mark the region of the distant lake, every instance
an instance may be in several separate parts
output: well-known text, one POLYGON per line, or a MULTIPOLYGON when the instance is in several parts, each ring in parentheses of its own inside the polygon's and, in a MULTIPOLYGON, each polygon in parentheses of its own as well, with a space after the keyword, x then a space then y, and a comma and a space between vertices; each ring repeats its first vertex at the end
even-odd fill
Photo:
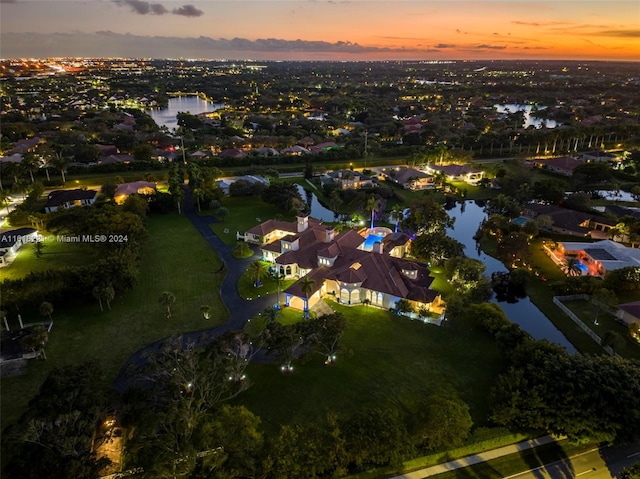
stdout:
POLYGON ((177 127, 177 114, 181 112, 195 115, 206 112, 213 112, 225 107, 223 103, 214 103, 204 100, 197 96, 181 96, 169 99, 167 108, 148 110, 146 111, 156 123, 159 127, 166 126, 171 131, 177 127))
MULTIPOLYGON (((538 129, 543 128, 554 128, 558 126, 557 121, 543 119, 531 116, 531 112, 535 108, 531 105, 505 104, 504 105, 496 104, 494 106, 499 114, 512 113, 520 111, 524 112, 524 123, 520 126, 527 128, 533 126, 538 129)), ((542 110, 547 109, 546 105, 545 106, 537 107, 537 109, 542 110)))

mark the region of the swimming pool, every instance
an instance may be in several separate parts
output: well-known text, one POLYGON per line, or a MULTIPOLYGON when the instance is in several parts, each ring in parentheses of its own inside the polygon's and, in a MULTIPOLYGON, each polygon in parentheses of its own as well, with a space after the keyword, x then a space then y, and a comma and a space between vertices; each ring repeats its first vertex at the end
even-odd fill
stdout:
POLYGON ((374 243, 377 242, 382 242, 382 241, 386 235, 373 234, 369 234, 366 238, 364 243, 363 244, 363 249, 366 251, 372 251, 374 243))
POLYGON ((529 219, 524 217, 519 217, 512 220, 511 221, 511 222, 519 225, 519 226, 523 226, 525 224, 529 221, 529 219))
POLYGON ((584 273, 589 271, 589 269, 587 265, 581 262, 578 262, 576 265, 576 267, 584 273))

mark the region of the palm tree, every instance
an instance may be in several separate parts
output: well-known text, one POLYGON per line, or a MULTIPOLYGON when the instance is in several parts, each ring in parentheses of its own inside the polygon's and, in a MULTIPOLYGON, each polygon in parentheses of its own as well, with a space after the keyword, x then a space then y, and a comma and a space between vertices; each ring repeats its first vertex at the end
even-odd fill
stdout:
POLYGON ((257 261, 252 262, 249 268, 249 274, 252 281, 255 287, 261 287, 262 285, 261 281, 264 277, 266 275, 267 271, 263 262, 259 260, 255 260, 257 261))
POLYGON ((166 319, 170 319, 172 314, 171 311, 171 306, 175 303, 176 299, 173 293, 165 291, 161 293, 158 301, 166 310, 166 319))
POLYGON ((403 220, 404 218, 404 211, 400 205, 394 205, 390 215, 391 219, 395 222, 395 227, 394 232, 397 232, 399 228, 399 222, 403 220))
POLYGON ((65 183, 66 182, 65 171, 68 165, 66 158, 65 158, 60 154, 62 153, 56 153, 56 155, 52 163, 56 168, 60 170, 62 178, 63 183, 65 183))
POLYGON ((309 295, 313 290, 314 284, 315 286, 315 281, 305 276, 299 283, 300 287, 302 291, 305 295, 305 305, 304 310, 305 314, 305 318, 309 318, 309 295))
POLYGON ((379 207, 379 201, 374 197, 376 196, 371 196, 367 201, 366 207, 367 211, 371 211, 371 229, 375 228, 374 227, 374 218, 375 212, 379 207))
POLYGON ((580 262, 579 261, 576 257, 572 257, 566 260, 565 273, 568 275, 575 275, 576 272, 577 274, 577 269, 580 262))
POLYGON ((37 325, 32 328, 29 334, 22 338, 21 343, 22 347, 36 353, 36 357, 43 356, 46 360, 46 354, 44 350, 44 346, 48 341, 48 333, 46 328, 42 325, 37 325))
POLYGON ((99 301, 99 304, 102 312, 104 310, 102 302, 102 287, 97 285, 93 287, 92 292, 93 296, 99 301))
POLYGON ((20 164, 24 171, 28 172, 30 176, 31 184, 35 182, 33 173, 38 171, 39 167, 39 163, 37 157, 32 153, 28 153, 24 155, 24 156, 20 164))
POLYGON ((54 309, 52 304, 46 301, 43 301, 40 305, 39 310, 40 314, 44 316, 48 316, 50 320, 52 320, 52 316, 51 316, 54 309))
POLYGON ((111 310, 110 302, 115 298, 115 291, 112 285, 110 283, 105 285, 102 288, 102 295, 104 300, 106 301, 108 309, 111 310))
POLYGON ((203 305, 200 307, 200 311, 203 316, 205 320, 209 320, 211 315, 211 307, 208 305, 203 305))
POLYGON ((229 215, 229 211, 228 208, 224 207, 219 207, 221 208, 218 208, 215 214, 223 223, 225 218, 226 217, 229 215))

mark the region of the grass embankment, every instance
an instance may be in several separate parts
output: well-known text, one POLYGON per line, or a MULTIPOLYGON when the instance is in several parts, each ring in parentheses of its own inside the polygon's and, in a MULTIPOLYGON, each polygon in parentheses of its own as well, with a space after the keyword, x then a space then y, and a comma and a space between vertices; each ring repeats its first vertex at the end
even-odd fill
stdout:
MULTIPOLYGON (((219 295, 222 277, 214 272, 221 266, 220 259, 185 217, 174 215, 150 217, 148 221, 150 240, 145 249, 138 285, 131 291, 117 297, 112 303, 112 310, 101 312, 97 302, 76 307, 54 304, 53 326, 46 349, 47 361, 29 360, 26 375, 2 378, 1 385, 2 426, 4 427, 17 420, 29 401, 37 392, 48 372, 56 367, 77 364, 90 360, 97 360, 104 369, 109 383, 115 379, 120 369, 132 354, 158 340, 174 334, 211 328, 227 320, 227 311, 219 295), (176 296, 172 318, 167 320, 158 301, 159 294, 167 289, 176 296), (199 310, 202 304, 208 304, 215 313, 211 320, 205 322, 199 310)), ((25 322, 41 321, 41 317, 25 318, 25 322)))
POLYGON ((338 354, 337 364, 330 366, 324 365, 324 356, 314 355, 294 362, 295 374, 283 376, 277 364, 252 364, 248 369, 248 376, 254 385, 237 400, 261 417, 265 428, 275 430, 281 424, 320 421, 329 412, 348 414, 364 407, 392 407, 408 413, 415 411, 421 401, 429 394, 458 395, 469 404, 472 417, 478 426, 484 426, 491 406, 487 393, 502 365, 502 359, 492 338, 479 332, 471 331, 471 325, 460 325, 456 328, 438 327, 396 316, 385 310, 363 306, 348 307, 329 302, 333 309, 344 314, 348 325, 342 340, 344 351, 338 354))

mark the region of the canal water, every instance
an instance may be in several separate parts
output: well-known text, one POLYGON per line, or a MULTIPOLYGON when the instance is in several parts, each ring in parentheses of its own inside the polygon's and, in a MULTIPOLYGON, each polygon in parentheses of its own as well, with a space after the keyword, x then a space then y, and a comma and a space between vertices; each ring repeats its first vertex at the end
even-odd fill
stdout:
MULTIPOLYGON (((462 243, 465 247, 464 251, 466 256, 480 260, 486 265, 486 274, 490 276, 495 272, 507 272, 508 270, 502 262, 477 249, 476 242, 473 238, 480 224, 486 216, 482 207, 473 201, 467 201, 462 204, 458 203, 451 209, 446 212, 455 219, 454 227, 448 231, 449 235, 462 243)), ((568 352, 575 353, 576 349, 545 315, 527 297, 520 299, 515 303, 503 302, 497 302, 511 321, 518 324, 521 328, 529 333, 536 339, 545 339, 565 347, 568 352)), ((559 310, 557 314, 562 314, 559 310)))
MULTIPOLYGON (((467 256, 482 261, 486 266, 486 273, 489 277, 494 272, 507 272, 508 270, 502 262, 477 249, 476 243, 473 238, 480 224, 486 216, 482 207, 473 201, 467 201, 463 203, 456 203, 454 207, 446 212, 455 219, 454 227, 448 231, 449 235, 462 243, 465 247, 464 251, 467 256)), ((545 315, 526 296, 515 303, 502 302, 498 303, 510 320, 532 335, 536 339, 545 339, 565 347, 568 352, 575 353, 576 349, 545 315)), ((334 213, 320 203, 314 193, 298 186, 303 199, 310 207, 310 216, 323 221, 335 221, 334 213)), ((562 314, 559 310, 557 314, 562 314)))
MULTIPOLYGON (((509 113, 523 112, 523 123, 520 127, 527 128, 533 125, 536 129, 547 128, 554 128, 558 126, 557 121, 550 119, 543 119, 533 116, 534 110, 532 105, 504 104, 496 104, 494 107, 498 113, 504 114, 509 113)), ((542 106, 537 108, 542 111, 548 107, 542 106)))

